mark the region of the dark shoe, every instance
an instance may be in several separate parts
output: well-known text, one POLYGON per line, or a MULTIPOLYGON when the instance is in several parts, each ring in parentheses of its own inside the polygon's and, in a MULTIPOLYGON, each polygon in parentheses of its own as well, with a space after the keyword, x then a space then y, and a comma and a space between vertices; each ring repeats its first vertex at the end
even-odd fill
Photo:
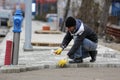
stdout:
POLYGON ((97 60, 95 59, 91 59, 90 62, 95 62, 97 60))
POLYGON ((91 62, 95 62, 96 61, 97 51, 89 51, 89 53, 91 57, 90 63, 91 62))
POLYGON ((77 58, 71 61, 68 62, 70 63, 83 63, 83 59, 81 58, 77 58))

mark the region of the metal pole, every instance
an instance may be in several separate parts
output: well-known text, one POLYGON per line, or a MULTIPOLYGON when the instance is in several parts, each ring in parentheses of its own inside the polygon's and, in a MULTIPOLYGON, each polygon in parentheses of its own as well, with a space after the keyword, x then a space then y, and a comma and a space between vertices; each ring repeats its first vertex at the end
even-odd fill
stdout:
POLYGON ((31 44, 31 38, 32 24, 32 0, 27 1, 29 0, 25 0, 25 5, 26 3, 25 10, 25 42, 23 47, 24 49, 24 51, 29 51, 33 50, 33 48, 31 44))
POLYGON ((0 28, 1 26, 1 17, 0 19, 0 28))
POLYGON ((14 33, 13 42, 13 51, 12 58, 13 56, 12 61, 13 66, 14 65, 17 65, 18 63, 19 51, 19 45, 20 37, 20 33, 14 33))
POLYGON ((13 65, 17 65, 18 64, 19 52, 19 45, 20 37, 21 27, 23 19, 22 15, 21 10, 16 10, 16 13, 15 11, 13 19, 14 23, 13 32, 14 32, 13 41, 13 46, 12 59, 12 63, 13 65))

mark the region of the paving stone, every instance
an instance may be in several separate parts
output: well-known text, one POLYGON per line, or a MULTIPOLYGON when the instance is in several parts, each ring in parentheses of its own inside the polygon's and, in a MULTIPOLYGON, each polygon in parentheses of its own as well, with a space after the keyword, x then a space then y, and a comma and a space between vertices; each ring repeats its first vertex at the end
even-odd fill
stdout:
MULTIPOLYGON (((33 46, 33 51, 24 51, 23 48, 24 43, 24 39, 25 31, 23 26, 20 38, 19 54, 19 58, 18 65, 11 65, 5 66, 4 64, 4 60, 6 45, 6 40, 10 39, 11 41, 13 37, 14 36, 10 36, 13 35, 12 29, 10 29, 10 31, 5 38, 1 44, 4 46, 0 46, 0 72, 7 73, 16 73, 28 71, 43 69, 48 69, 48 68, 52 69, 59 68, 57 64, 59 60, 64 59, 65 59, 67 53, 71 47, 72 46, 69 46, 73 44, 73 41, 71 41, 70 45, 64 50, 61 55, 55 55, 53 52, 53 50, 57 49, 59 47, 48 47, 38 46, 40 47, 33 46)), ((99 67, 97 68, 104 67, 111 67, 120 68, 120 52, 114 50, 103 46, 102 45, 98 45, 98 49, 97 47, 98 52, 97 59, 95 63, 91 63, 89 62, 90 58, 86 58, 83 63, 75 64, 68 64, 63 68, 68 68, 66 67, 72 68, 89 67, 99 67)), ((36 22, 34 21, 32 26, 34 27, 32 31, 32 41, 34 41, 36 40, 41 42, 58 43, 62 42, 62 38, 64 37, 65 33, 59 34, 43 34, 39 34, 39 35, 34 33, 34 31, 38 29, 39 27, 40 26, 36 27, 35 28, 36 22)), ((43 25, 42 21, 41 24, 42 25, 43 25)))

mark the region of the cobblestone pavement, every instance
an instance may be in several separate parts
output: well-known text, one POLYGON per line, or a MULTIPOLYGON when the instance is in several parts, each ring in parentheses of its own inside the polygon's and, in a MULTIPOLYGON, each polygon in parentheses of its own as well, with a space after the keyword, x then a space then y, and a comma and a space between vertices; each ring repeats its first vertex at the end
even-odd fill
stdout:
MULTIPOLYGON (((0 72, 22 72, 34 70, 50 68, 58 68, 57 64, 59 60, 65 58, 66 56, 67 51, 69 50, 71 46, 70 45, 73 44, 73 41, 71 42, 69 46, 65 49, 60 56, 57 56, 52 53, 53 50, 59 48, 57 47, 49 47, 37 46, 33 46, 33 51, 25 51, 23 50, 24 40, 25 40, 23 35, 25 35, 25 31, 24 26, 23 24, 22 31, 20 38, 19 58, 19 60, 18 65, 11 65, 5 66, 4 64, 4 60, 6 45, 6 40, 12 40, 13 36, 12 28, 1 44, 0 49, 0 72)), ((73 68, 80 67, 112 67, 119 68, 120 66, 120 52, 103 46, 102 45, 98 45, 98 52, 97 61, 95 63, 91 63, 89 62, 90 58, 88 58, 84 59, 84 63, 80 64, 67 64, 66 68, 67 67, 73 68)), ((41 28, 42 26, 48 24, 46 23, 35 21, 33 21, 32 28, 32 42, 42 42, 57 43, 61 43, 62 40, 65 34, 66 33, 58 34, 35 34, 34 31, 37 30, 41 30, 41 28)))

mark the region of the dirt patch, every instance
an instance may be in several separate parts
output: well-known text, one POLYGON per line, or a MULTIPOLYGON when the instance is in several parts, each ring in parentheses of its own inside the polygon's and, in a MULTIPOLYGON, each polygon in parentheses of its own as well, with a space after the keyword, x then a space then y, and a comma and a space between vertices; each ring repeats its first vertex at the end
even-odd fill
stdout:
POLYGON ((110 42, 109 43, 104 41, 103 39, 99 39, 99 43, 98 41, 99 44, 104 46, 107 47, 112 48, 112 49, 120 51, 120 43, 110 42))

